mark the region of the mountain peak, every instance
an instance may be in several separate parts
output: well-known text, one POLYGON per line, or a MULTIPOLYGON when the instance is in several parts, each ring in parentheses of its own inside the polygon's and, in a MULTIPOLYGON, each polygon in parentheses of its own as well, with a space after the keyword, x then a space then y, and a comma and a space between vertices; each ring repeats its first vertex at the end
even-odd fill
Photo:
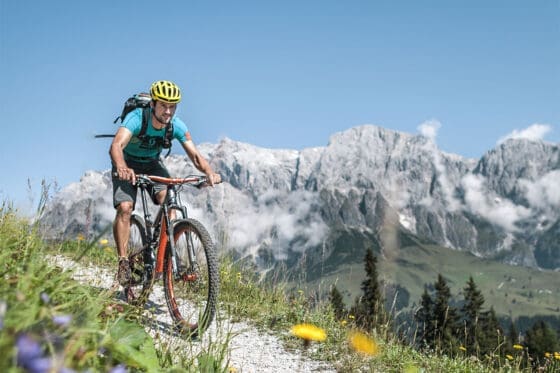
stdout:
MULTIPOLYGON (((209 158, 215 171, 221 174, 225 184, 197 193, 186 191, 184 200, 188 202, 194 215, 210 227, 215 237, 227 237, 232 247, 242 253, 254 255, 265 248, 273 250, 273 255, 284 258, 295 252, 300 252, 319 246, 325 250, 336 247, 336 231, 357 232, 355 236, 367 240, 384 232, 406 232, 424 242, 430 242, 488 257, 499 256, 501 260, 521 264, 535 264, 534 247, 544 233, 547 251, 560 233, 550 227, 560 218, 560 200, 558 190, 560 179, 558 145, 520 140, 506 141, 484 155, 474 167, 473 160, 441 152, 431 138, 391 130, 373 125, 364 125, 333 134, 325 147, 306 148, 300 151, 287 149, 268 149, 224 138, 217 144, 201 144, 199 148, 209 158)), ((43 221, 52 233, 61 232, 72 235, 89 228, 88 221, 104 227, 115 216, 112 207, 111 182, 106 172, 88 172, 80 182, 71 184, 61 191, 62 198, 56 198, 48 205, 43 221), (93 214, 87 220, 83 211, 93 214)), ((182 175, 197 172, 185 156, 173 156, 165 159, 171 174, 182 175)), ((547 254, 546 260, 537 258, 539 265, 549 268, 560 267, 560 259, 547 254)))

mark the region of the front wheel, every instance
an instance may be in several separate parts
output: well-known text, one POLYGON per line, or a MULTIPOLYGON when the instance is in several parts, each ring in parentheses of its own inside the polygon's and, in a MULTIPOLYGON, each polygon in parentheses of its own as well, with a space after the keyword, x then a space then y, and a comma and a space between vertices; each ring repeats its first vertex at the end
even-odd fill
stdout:
POLYGON ((209 234, 201 223, 193 219, 179 219, 173 226, 173 239, 177 261, 177 270, 174 271, 171 251, 169 246, 166 254, 164 266, 164 289, 169 310, 174 322, 178 329, 193 338, 203 333, 211 323, 215 315, 219 288, 218 265, 217 257, 209 234))
POLYGON ((149 295, 151 288, 151 277, 146 270, 144 260, 144 252, 148 245, 145 226, 143 220, 140 216, 133 214, 130 221, 130 232, 127 249, 129 262, 131 269, 131 275, 129 283, 124 286, 124 292, 127 302, 133 304, 141 306, 145 303, 149 295))

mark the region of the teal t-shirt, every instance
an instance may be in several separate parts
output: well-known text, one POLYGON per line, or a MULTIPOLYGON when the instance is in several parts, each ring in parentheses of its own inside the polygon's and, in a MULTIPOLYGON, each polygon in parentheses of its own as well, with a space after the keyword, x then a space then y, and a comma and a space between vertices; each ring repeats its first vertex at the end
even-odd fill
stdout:
MULTIPOLYGON (((140 160, 149 161, 152 159, 158 159, 163 148, 162 141, 165 135, 165 127, 160 130, 155 129, 152 125, 152 116, 148 115, 148 123, 146 132, 143 139, 136 137, 140 134, 142 125, 142 109, 135 109, 127 115, 121 125, 131 131, 133 136, 127 145, 124 149, 125 156, 134 160, 140 160)), ((182 143, 189 139, 190 141, 190 135, 186 124, 180 119, 174 116, 172 119, 173 129, 173 139, 176 139, 182 143)))

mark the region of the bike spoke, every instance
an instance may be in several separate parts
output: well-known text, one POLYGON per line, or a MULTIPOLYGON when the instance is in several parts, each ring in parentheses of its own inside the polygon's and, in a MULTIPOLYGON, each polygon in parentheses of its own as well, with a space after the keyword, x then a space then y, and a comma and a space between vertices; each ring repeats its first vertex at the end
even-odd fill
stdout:
POLYGON ((174 239, 177 256, 177 263, 178 271, 173 272, 172 264, 169 255, 166 264, 165 287, 168 304, 172 317, 181 330, 193 335, 197 334, 208 326, 214 315, 218 288, 217 267, 217 262, 213 251, 213 247, 208 234, 201 224, 191 219, 187 219, 177 222, 174 231, 174 239))
POLYGON ((147 294, 149 289, 146 284, 147 280, 144 265, 144 249, 146 244, 146 240, 142 223, 134 217, 131 220, 130 235, 128 245, 129 263, 131 267, 131 276, 129 284, 125 287, 124 291, 126 299, 130 303, 141 305, 146 301, 147 294))

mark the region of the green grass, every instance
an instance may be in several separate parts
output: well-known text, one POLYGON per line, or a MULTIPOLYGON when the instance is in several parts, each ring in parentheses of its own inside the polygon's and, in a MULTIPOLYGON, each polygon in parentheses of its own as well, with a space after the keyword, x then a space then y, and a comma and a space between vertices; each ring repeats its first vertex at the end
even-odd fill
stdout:
MULTIPOLYGON (((398 284, 409 292, 409 307, 418 302, 426 284, 432 284, 436 281, 438 272, 444 276, 457 300, 462 300, 462 291, 471 275, 485 298, 485 309, 493 306, 498 316, 517 318, 521 316, 549 315, 560 318, 560 284, 558 272, 532 269, 526 267, 512 266, 494 261, 480 259, 469 253, 451 250, 438 246, 421 245, 405 247, 378 257, 379 279, 392 284, 398 284)), ((323 273, 320 279, 306 284, 309 289, 327 290, 333 283, 346 296, 345 300, 349 305, 360 292, 359 285, 366 275, 362 263, 344 264, 329 273, 323 273)))
MULTIPOLYGON (((229 367, 226 359, 227 339, 225 343, 211 342, 198 353, 160 345, 147 334, 140 322, 139 310, 117 302, 113 293, 78 284, 65 273, 44 263, 45 253, 62 253, 72 258, 83 256, 80 262, 116 268, 114 249, 95 241, 88 243, 83 240, 45 244, 26 220, 21 219, 9 208, 0 208, 0 260, 3 280, 0 284, 0 355, 0 371, 18 371, 18 355, 23 351, 15 346, 24 337, 39 345, 39 356, 47 359, 58 368, 65 367, 80 371, 107 371, 116 366, 126 366, 135 371, 206 371, 234 371, 236 366, 229 367)), ((328 304, 318 299, 305 289, 291 288, 282 283, 261 284, 257 275, 251 267, 226 257, 221 259, 221 287, 220 300, 221 314, 233 319, 248 321, 264 331, 271 332, 280 337, 288 350, 328 362, 339 371, 410 372, 451 372, 520 371, 519 365, 489 357, 489 362, 463 355, 460 350, 452 357, 421 353, 399 342, 389 332, 369 333, 380 348, 377 356, 366 356, 353 350, 348 341, 348 333, 354 329, 353 320, 336 320, 328 304), (291 326, 301 323, 309 323, 325 329, 328 338, 323 342, 313 342, 308 346, 290 333, 291 326)))

